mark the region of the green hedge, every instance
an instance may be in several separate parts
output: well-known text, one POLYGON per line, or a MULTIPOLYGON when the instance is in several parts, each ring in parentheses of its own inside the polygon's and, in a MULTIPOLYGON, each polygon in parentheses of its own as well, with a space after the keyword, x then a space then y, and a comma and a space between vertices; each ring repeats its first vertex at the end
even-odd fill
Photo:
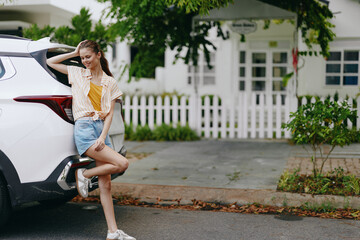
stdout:
POLYGON ((138 125, 135 130, 132 124, 128 125, 125 125, 125 139, 133 141, 147 141, 151 140, 162 141, 193 141, 201 139, 194 130, 187 126, 181 126, 179 125, 175 128, 170 125, 163 124, 154 128, 154 130, 151 130, 148 125, 142 126, 138 125))

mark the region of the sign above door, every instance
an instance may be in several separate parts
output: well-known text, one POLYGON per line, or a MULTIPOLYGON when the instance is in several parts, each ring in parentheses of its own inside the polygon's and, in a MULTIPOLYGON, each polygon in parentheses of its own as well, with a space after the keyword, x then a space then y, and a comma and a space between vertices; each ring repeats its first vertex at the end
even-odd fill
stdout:
POLYGON ((234 32, 238 33, 239 34, 246 34, 250 33, 255 32, 257 28, 257 24, 248 20, 240 20, 236 21, 233 21, 233 22, 229 24, 230 29, 234 32))

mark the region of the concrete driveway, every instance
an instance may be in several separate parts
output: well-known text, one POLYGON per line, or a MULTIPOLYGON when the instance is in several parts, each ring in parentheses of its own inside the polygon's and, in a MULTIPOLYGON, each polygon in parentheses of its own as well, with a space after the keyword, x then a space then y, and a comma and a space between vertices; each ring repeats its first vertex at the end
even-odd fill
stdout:
POLYGON ((121 183, 168 185, 194 186, 203 187, 228 188, 245 189, 276 189, 277 182, 286 165, 287 161, 294 146, 290 146, 287 142, 283 141, 279 142, 270 141, 212 140, 203 140, 191 142, 125 142, 129 153, 152 153, 152 154, 138 161, 132 162, 126 173, 121 177, 114 180, 114 182, 121 183))

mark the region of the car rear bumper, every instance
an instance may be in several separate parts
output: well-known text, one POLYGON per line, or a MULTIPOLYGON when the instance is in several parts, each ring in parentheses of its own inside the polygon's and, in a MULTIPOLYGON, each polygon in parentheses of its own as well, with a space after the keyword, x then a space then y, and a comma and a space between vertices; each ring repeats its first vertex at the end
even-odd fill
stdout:
MULTIPOLYGON (((87 157, 83 158, 77 155, 78 156, 73 156, 71 159, 64 167, 57 179, 57 184, 65 191, 72 190, 76 188, 75 171, 76 169, 81 168, 91 168, 95 167, 95 161, 92 159, 87 157)), ((95 186, 90 189, 90 191, 91 191, 97 188, 97 177, 92 178, 92 185, 95 186)), ((121 155, 126 156, 126 149, 123 145, 119 152, 121 155)), ((111 177, 113 179, 117 177, 123 173, 118 173, 116 174, 112 174, 111 177)))
MULTIPOLYGON (((95 160, 88 158, 83 158, 78 155, 74 155, 68 157, 61 162, 58 166, 45 181, 25 183, 13 183, 8 181, 8 188, 12 206, 20 205, 27 202, 47 200, 61 198, 66 198, 77 195, 75 175, 75 170, 78 168, 90 168, 95 167, 95 160)), ((90 191, 94 190, 98 188, 97 177, 92 178, 92 186, 90 191)), ((124 156, 126 155, 126 150, 124 147, 118 152, 124 156)), ((118 174, 112 174, 112 180, 123 173, 118 174)))

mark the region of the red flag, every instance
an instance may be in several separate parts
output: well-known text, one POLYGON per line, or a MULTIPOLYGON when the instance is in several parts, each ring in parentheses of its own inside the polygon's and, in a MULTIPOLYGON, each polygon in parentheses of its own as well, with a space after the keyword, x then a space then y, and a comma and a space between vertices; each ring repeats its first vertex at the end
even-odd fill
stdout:
POLYGON ((294 47, 292 50, 293 63, 293 67, 296 74, 297 73, 298 57, 298 48, 295 49, 294 47))

